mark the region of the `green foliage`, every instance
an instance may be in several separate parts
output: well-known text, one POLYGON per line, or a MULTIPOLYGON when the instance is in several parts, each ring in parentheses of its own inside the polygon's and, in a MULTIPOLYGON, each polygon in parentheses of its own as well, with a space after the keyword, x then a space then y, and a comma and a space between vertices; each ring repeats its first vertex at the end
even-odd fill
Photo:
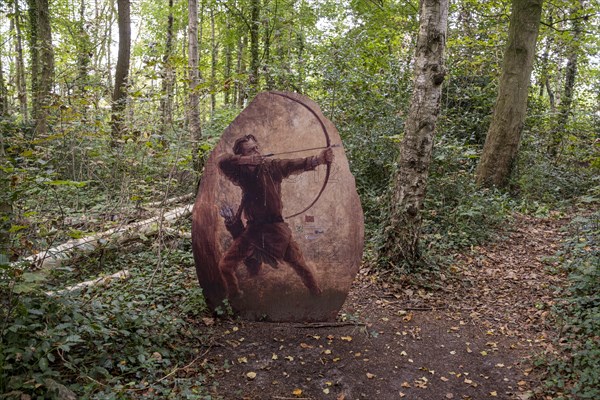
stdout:
POLYGON ((497 82, 493 80, 491 76, 477 76, 469 75, 450 77, 446 83, 442 100, 444 113, 439 122, 438 131, 448 136, 469 144, 483 145, 491 118, 493 105, 497 90, 497 82))
POLYGON ((587 198, 587 202, 600 200, 598 189, 600 166, 595 138, 598 130, 598 120, 596 116, 585 114, 580 114, 571 125, 578 135, 568 135, 562 147, 561 153, 555 158, 549 157, 547 152, 548 144, 547 132, 551 129, 552 116, 542 112, 544 106, 540 103, 540 99, 534 97, 530 103, 531 115, 527 120, 518 160, 512 177, 511 190, 516 194, 520 201, 520 207, 522 211, 535 213, 539 210, 564 206, 570 204, 573 200, 587 198))
POLYGON ((560 300, 554 308, 554 315, 560 327, 561 334, 556 343, 558 350, 557 354, 551 356, 542 363, 546 370, 545 391, 555 399, 595 399, 600 397, 600 333, 600 241, 600 212, 589 215, 576 217, 571 223, 570 236, 556 256, 559 272, 567 273, 569 285, 560 292, 560 300))
POLYGON ((321 45, 313 47, 314 58, 310 60, 313 73, 308 83, 311 94, 321 106, 326 116, 334 122, 341 134, 361 199, 367 225, 374 230, 379 222, 383 198, 388 188, 389 181, 398 152, 398 143, 403 134, 403 124, 411 94, 412 69, 411 62, 413 56, 411 44, 416 30, 416 10, 411 3, 386 2, 380 8, 374 3, 352 2, 348 18, 357 22, 351 27, 334 22, 339 16, 339 4, 326 3, 324 7, 329 11, 324 18, 332 25, 322 33, 321 45))
POLYGON ((196 357, 196 350, 203 340, 202 335, 192 323, 193 318, 207 311, 193 272, 193 262, 190 249, 186 246, 163 254, 161 269, 157 271, 155 253, 147 250, 122 255, 109 267, 116 268, 127 266, 133 276, 130 280, 84 291, 79 290, 68 293, 46 294, 53 284, 65 281, 65 272, 54 276, 28 272, 12 267, 6 267, 1 271, 0 290, 2 300, 0 362, 1 369, 0 392, 10 393, 17 398, 22 394, 28 394, 37 398, 62 398, 59 392, 92 398, 136 398, 151 393, 162 398, 199 398, 204 391, 202 374, 189 378, 165 379, 166 374, 196 357))
POLYGON ((454 139, 442 136, 436 144, 431 168, 423 222, 423 245, 433 251, 442 253, 450 249, 456 249, 482 243, 490 239, 510 215, 512 203, 508 194, 495 190, 480 188, 475 183, 473 173, 478 157, 477 148, 473 146, 464 144, 454 139))
MULTIPOLYGON (((188 193, 196 187, 198 176, 192 169, 190 152, 186 151, 187 143, 181 139, 186 132, 179 129, 165 135, 144 135, 138 138, 129 138, 117 148, 112 146, 109 139, 100 132, 84 127, 78 117, 74 116, 70 119, 65 116, 59 130, 61 134, 33 141, 28 135, 27 126, 14 122, 5 124, 8 132, 5 149, 6 155, 2 178, 9 188, 0 195, 13 203, 14 216, 10 229, 12 252, 8 255, 13 260, 24 254, 34 252, 60 242, 99 230, 107 229, 113 225, 113 221, 139 217, 140 210, 136 205, 163 199, 167 192, 170 197, 188 193)), ((201 145, 205 152, 212 148, 214 138, 201 145)))

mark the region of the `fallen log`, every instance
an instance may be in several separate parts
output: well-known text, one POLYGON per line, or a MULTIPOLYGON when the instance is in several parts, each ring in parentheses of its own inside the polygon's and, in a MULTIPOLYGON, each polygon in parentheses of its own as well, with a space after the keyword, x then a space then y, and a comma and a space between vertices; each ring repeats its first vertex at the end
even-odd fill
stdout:
POLYGON ((92 280, 87 281, 79 283, 75 285, 69 286, 63 289, 55 291, 48 291, 45 293, 49 296, 59 296, 71 292, 89 287, 96 286, 103 286, 115 280, 125 280, 131 277, 129 270, 123 270, 111 275, 99 277, 92 280))
POLYGON ((160 225, 172 222, 184 217, 191 215, 193 205, 185 205, 169 211, 160 216, 153 217, 145 220, 113 228, 103 232, 78 239, 74 239, 60 245, 27 257, 13 264, 19 264, 26 263, 37 269, 54 268, 61 265, 65 261, 71 258, 76 254, 88 254, 101 247, 113 242, 122 243, 131 239, 139 237, 142 235, 147 236, 157 232, 160 225))
POLYGON ((148 203, 142 206, 145 208, 153 208, 162 207, 170 204, 182 202, 190 200, 194 198, 196 194, 194 193, 190 193, 181 196, 168 199, 160 201, 149 203, 148 203))

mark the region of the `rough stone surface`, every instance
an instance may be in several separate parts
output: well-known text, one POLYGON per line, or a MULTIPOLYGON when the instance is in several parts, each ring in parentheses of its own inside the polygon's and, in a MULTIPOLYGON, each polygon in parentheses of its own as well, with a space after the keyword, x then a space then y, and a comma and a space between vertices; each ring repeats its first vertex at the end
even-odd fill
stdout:
MULTIPOLYGON (((243 296, 230 301, 232 308, 243 318, 254 320, 287 321, 321 321, 334 320, 348 293, 361 261, 364 236, 363 215, 360 202, 344 151, 342 147, 334 149, 334 158, 328 183, 320 198, 307 212, 286 220, 309 265, 313 270, 323 293, 319 296, 311 295, 295 272, 284 262, 276 269, 264 264, 258 276, 250 277, 242 264, 236 270, 243 296)), ((219 259, 233 241, 219 213, 220 206, 227 204, 237 209, 241 199, 241 189, 235 186, 219 171, 217 162, 224 153, 231 153, 235 139, 250 133, 256 136, 262 154, 275 153, 325 146, 326 139, 318 119, 301 103, 268 91, 258 95, 226 129, 207 162, 193 210, 192 240, 197 273, 209 305, 213 308, 220 306, 224 297, 224 289, 220 283, 218 267, 219 259)), ((309 205, 321 190, 326 174, 326 165, 321 165, 315 170, 292 176, 282 182, 283 216, 294 214, 309 205)), ((332 144, 341 144, 341 139, 334 125, 323 116, 316 103, 303 96, 285 93, 309 106, 325 124, 332 144)), ((320 149, 277 156, 281 158, 299 158, 318 154, 320 149)))

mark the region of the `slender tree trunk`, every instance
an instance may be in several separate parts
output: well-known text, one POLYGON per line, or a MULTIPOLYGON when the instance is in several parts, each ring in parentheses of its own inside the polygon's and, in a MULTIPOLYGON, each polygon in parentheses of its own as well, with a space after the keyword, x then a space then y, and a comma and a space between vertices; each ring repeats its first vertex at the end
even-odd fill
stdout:
POLYGON ((278 86, 282 88, 288 88, 288 82, 289 66, 287 61, 289 57, 287 57, 286 50, 284 44, 286 41, 285 37, 285 33, 283 33, 279 30, 274 33, 274 42, 276 45, 276 54, 279 71, 277 77, 278 86))
POLYGON ((127 83, 129 71, 130 61, 131 33, 130 14, 130 5, 129 0, 117 0, 118 14, 119 46, 117 63, 115 73, 115 81, 112 99, 112 131, 113 141, 122 137, 125 129, 123 121, 127 98, 127 83))
POLYGON ((8 115, 8 101, 7 90, 5 84, 4 72, 3 70, 2 55, 0 51, 0 119, 8 115))
POLYGON ((38 5, 37 0, 28 0, 29 32, 30 67, 31 78, 31 92, 32 96, 31 111, 31 118, 36 122, 38 118, 39 108, 40 76, 41 70, 40 66, 39 49, 39 20, 38 16, 39 14, 37 9, 38 5))
MULTIPOLYGON (((224 104, 227 106, 231 104, 231 86, 232 77, 231 79, 232 63, 232 46, 229 39, 227 40, 225 46, 225 54, 224 77, 224 104)), ((229 36, 231 29, 229 19, 227 19, 226 26, 226 31, 229 36)))
POLYGON ((297 68, 298 72, 297 85, 297 91, 301 92, 304 87, 305 81, 305 70, 306 70, 304 58, 305 46, 305 38, 304 34, 301 30, 296 33, 296 38, 298 50, 298 54, 297 55, 298 59, 297 64, 298 64, 297 68))
POLYGON ((197 0, 188 0, 188 48, 189 78, 190 85, 189 90, 189 95, 188 116, 193 167, 196 171, 200 171, 200 163, 198 150, 201 137, 201 133, 199 113, 199 90, 198 86, 200 81, 200 77, 198 65, 199 64, 198 43, 198 5, 197 0))
MULTIPOLYGON (((0 266, 5 265, 9 263, 10 237, 10 230, 12 219, 11 182, 10 178, 7 172, 8 168, 5 151, 5 145, 4 130, 0 128, 0 266)), ((4 83, 4 79, 2 59, 2 54, 0 54, 0 120, 8 114, 8 104, 6 90, 4 83)))
POLYGON ((7 265, 9 262, 10 242, 11 244, 10 230, 12 219, 11 184, 11 180, 6 171, 8 171, 6 158, 4 148, 4 132, 0 128, 0 265, 7 265))
POLYGON ((540 23, 543 0, 513 0, 508 42, 504 56, 503 69, 499 84, 499 89, 491 124, 488 131, 481 158, 476 171, 477 182, 481 185, 505 186, 508 182, 512 168, 518 152, 523 124, 526 115, 528 91, 535 52, 535 46, 540 23))
POLYGON ((36 105, 36 126, 35 130, 37 135, 42 136, 46 136, 48 131, 48 120, 50 113, 49 109, 54 79, 54 54, 52 42, 49 8, 49 0, 36 0, 37 24, 37 39, 36 43, 39 53, 39 78, 37 90, 33 93, 36 105))
POLYGON ((559 107, 559 112, 556 124, 552 131, 549 152, 551 156, 556 157, 558 153, 567 129, 567 124, 571 110, 577 74, 577 70, 578 54, 580 50, 580 43, 582 31, 582 25, 581 20, 577 16, 579 9, 577 8, 571 12, 573 18, 572 23, 572 30, 573 34, 570 43, 567 61, 564 88, 559 107))
POLYGON ((163 68, 162 91, 161 105, 162 123, 161 133, 165 134, 172 124, 173 93, 173 89, 175 77, 171 59, 173 51, 173 26, 174 22, 173 11, 173 0, 169 0, 169 12, 167 24, 167 34, 165 48, 165 53, 163 57, 163 68))
MULTIPOLYGON (((553 42, 553 38, 554 36, 550 34, 546 36, 544 51, 541 58, 540 62, 541 66, 541 70, 539 82, 539 96, 543 96, 545 87, 549 79, 548 76, 548 69, 550 49, 551 49, 553 42)), ((549 13, 548 20, 548 25, 552 26, 553 22, 553 15, 549 13)))
POLYGON ((77 91, 81 96, 85 95, 88 78, 93 52, 90 36, 86 28, 85 9, 86 0, 81 0, 79 12, 79 28, 78 26, 79 37, 77 41, 78 52, 77 59, 78 70, 77 87, 77 91))
POLYGON ((25 74, 24 59, 22 46, 21 15, 18 1, 14 1, 14 10, 13 21, 15 32, 16 71, 16 79, 15 79, 17 91, 18 103, 19 101, 21 116, 26 124, 29 120, 27 98, 27 94, 25 74))
POLYGON ((108 93, 114 93, 113 81, 112 76, 112 50, 111 52, 112 44, 112 30, 113 20, 115 12, 114 8, 114 4, 111 0, 109 8, 109 17, 107 21, 105 40, 104 43, 106 47, 106 78, 108 93))
POLYGON ((395 265, 402 260, 412 265, 420 258, 419 242, 422 219, 421 212, 425 196, 430 165, 437 119, 440 109, 442 86, 446 72, 443 60, 447 32, 448 10, 448 0, 422 0, 420 7, 420 24, 415 56, 414 75, 414 86, 409 115, 405 123, 404 136, 400 146, 400 153, 394 178, 388 225, 384 229, 385 241, 380 253, 387 265, 395 265))
POLYGON ((216 43, 215 30, 215 21, 214 10, 212 7, 210 11, 211 25, 211 92, 210 96, 211 104, 211 120, 214 116, 214 114, 216 107, 216 75, 218 56, 218 48, 216 43))
POLYGON ((271 28, 270 19, 267 19, 265 24, 264 43, 264 72, 265 76, 266 90, 273 90, 275 83, 271 70, 271 28))
MULTIPOLYGON (((244 51, 246 47, 247 43, 247 37, 243 37, 239 38, 238 42, 237 61, 237 75, 240 76, 246 72, 246 65, 244 57, 244 51)), ((237 104, 240 109, 244 106, 244 102, 247 97, 247 93, 245 89, 244 83, 238 79, 236 87, 237 89, 237 104)))
POLYGON ((259 39, 260 17, 260 0, 251 0, 250 41, 250 57, 251 55, 250 63, 249 86, 249 97, 252 98, 258 93, 259 81, 259 66, 260 62, 259 57, 259 39))

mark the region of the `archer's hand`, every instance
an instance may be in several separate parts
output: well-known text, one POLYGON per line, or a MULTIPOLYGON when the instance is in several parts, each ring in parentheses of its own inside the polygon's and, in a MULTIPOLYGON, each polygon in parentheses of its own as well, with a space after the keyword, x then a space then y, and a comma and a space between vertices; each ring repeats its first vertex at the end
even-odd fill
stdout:
POLYGON ((327 148, 320 153, 318 157, 319 163, 320 164, 331 163, 335 157, 331 148, 327 148))
POLYGON ((219 211, 220 215, 224 218, 226 224, 229 224, 233 222, 234 218, 234 213, 232 208, 228 205, 223 205, 219 211))

